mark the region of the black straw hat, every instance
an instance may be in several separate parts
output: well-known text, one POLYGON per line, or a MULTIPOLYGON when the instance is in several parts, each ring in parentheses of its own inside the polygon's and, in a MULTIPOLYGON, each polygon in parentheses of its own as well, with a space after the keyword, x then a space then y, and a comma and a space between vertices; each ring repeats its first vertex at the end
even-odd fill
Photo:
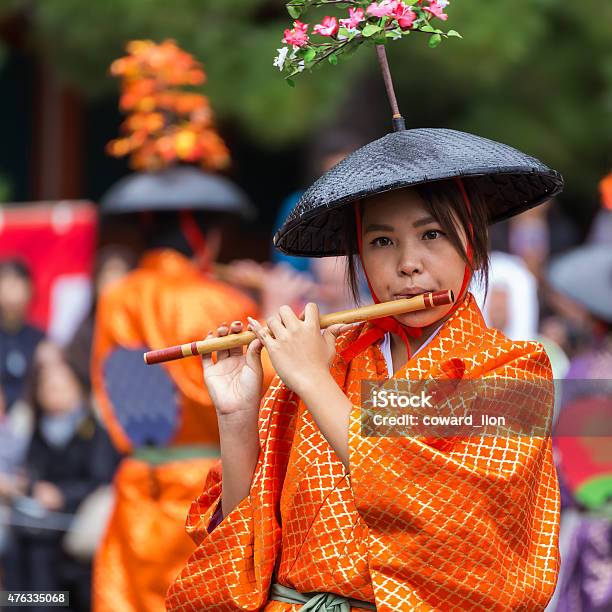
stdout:
POLYGON ((539 161, 507 145, 471 134, 448 129, 421 129, 401 130, 391 133, 355 151, 320 178, 306 191, 274 237, 274 246, 288 255, 317 257, 345 255, 346 251, 342 239, 345 207, 361 199, 389 191, 457 177, 465 178, 468 192, 478 192, 488 205, 490 222, 495 223, 534 207, 561 192, 563 185, 562 176, 539 161))
POLYGON ((101 213, 106 214, 121 214, 142 211, 202 210, 232 214, 251 220, 255 215, 255 209, 244 192, 229 180, 219 175, 209 173, 191 166, 176 166, 154 172, 140 172, 131 174, 118 181, 106 192, 101 201, 101 213))

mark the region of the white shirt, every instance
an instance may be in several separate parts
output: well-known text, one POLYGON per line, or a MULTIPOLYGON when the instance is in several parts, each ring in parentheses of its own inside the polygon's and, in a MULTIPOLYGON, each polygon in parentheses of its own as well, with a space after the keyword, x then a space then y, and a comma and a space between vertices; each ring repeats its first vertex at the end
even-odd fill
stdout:
MULTIPOLYGON (((393 378, 394 372, 391 350, 391 341, 390 332, 387 332, 381 341, 380 346, 381 351, 385 359, 389 379, 393 378)), ((430 343, 439 331, 443 324, 441 324, 428 338, 411 356, 411 358, 415 357, 422 349, 430 343)))

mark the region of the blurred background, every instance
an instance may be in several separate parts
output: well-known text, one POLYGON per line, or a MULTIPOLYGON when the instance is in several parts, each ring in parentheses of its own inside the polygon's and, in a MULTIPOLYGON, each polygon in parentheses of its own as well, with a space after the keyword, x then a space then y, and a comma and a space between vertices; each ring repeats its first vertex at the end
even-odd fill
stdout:
MULTIPOLYGON (((206 233, 208 265, 201 269, 244 296, 244 311, 264 316, 287 302, 297 308, 313 299, 329 312, 352 305, 343 287, 344 262, 287 259, 273 249, 271 238, 305 187, 349 152, 390 130, 388 104, 374 52, 364 47, 339 67, 326 66, 289 87, 272 64, 290 19, 281 0, 138 0, 33 2, 29 0, 0 0, 0 265, 0 587, 70 590, 74 610, 89 610, 92 604, 92 561, 115 503, 111 483, 140 436, 114 403, 95 385, 96 367, 113 376, 91 357, 100 297, 137 267, 143 253, 156 246, 185 250, 160 231, 150 240, 157 224, 121 215, 99 216, 99 202, 121 179, 135 175, 127 158, 110 156, 107 144, 117 138, 124 116, 120 109, 120 86, 108 69, 132 40, 173 41, 203 65, 206 81, 193 89, 208 97, 216 129, 228 148, 232 163, 218 171, 240 189, 252 211, 240 221, 218 223, 220 234, 206 233)), ((483 288, 473 287, 489 323, 514 339, 543 341, 558 379, 612 379, 610 327, 612 320, 612 4, 585 0, 577 4, 551 0, 499 0, 487 3, 463 0, 448 7, 451 23, 463 36, 430 50, 418 34, 387 48, 401 110, 409 127, 450 127, 504 142, 535 156, 564 175, 566 188, 558 199, 491 229, 492 272, 486 303, 483 288), (572 290, 572 278, 603 288, 595 304, 572 290), (592 265, 568 263, 567 256, 583 253, 592 265), (550 273, 556 263, 570 266, 569 272, 550 273)), ((612 439, 600 438, 597 445, 556 447, 563 492, 562 550, 565 564, 551 610, 612 610, 612 535, 608 509, 612 491, 612 439)), ((195 339, 204 325, 200 320, 190 328, 174 325, 171 344, 195 339)), ((127 610, 161 610, 159 599, 125 605, 127 610)), ((145 334, 127 345, 157 348, 145 334)), ((556 406, 559 415, 590 390, 556 406)), ((211 321, 223 319, 223 312, 211 307, 211 321)), ((164 446, 165 442, 146 439, 144 447, 164 446)), ((184 386, 173 373, 170 377, 181 393, 184 386)), ((196 479, 194 499, 203 481, 196 479)), ((603 418, 612 417, 607 403, 603 418)))

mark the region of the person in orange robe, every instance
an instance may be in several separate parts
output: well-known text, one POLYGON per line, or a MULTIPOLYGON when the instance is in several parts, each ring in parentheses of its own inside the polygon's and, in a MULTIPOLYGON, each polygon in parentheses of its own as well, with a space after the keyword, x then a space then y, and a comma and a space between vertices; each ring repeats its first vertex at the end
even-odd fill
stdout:
MULTIPOLYGON (((552 373, 548 357, 539 343, 513 341, 486 325, 468 286, 474 274, 487 272, 487 223, 538 204, 562 186, 560 175, 506 145, 450 130, 412 130, 393 133, 352 154, 308 190, 274 240, 287 253, 324 256, 343 252, 358 256, 375 302, 451 289, 457 297, 456 304, 372 320, 349 328, 334 325, 320 334, 317 305, 308 304, 302 321, 285 305, 264 326, 249 320, 256 337, 247 350, 204 361, 204 372, 222 431, 221 463, 209 473, 204 491, 191 507, 186 528, 198 547, 167 593, 168 611, 214 611, 377 610, 381 612, 469 610, 543 610, 552 595, 558 575, 559 493, 549 432, 553 411, 552 373), (510 385, 511 392, 484 396, 484 407, 494 414, 525 415, 541 424, 533 436, 526 426, 485 436, 479 429, 448 437, 429 430, 418 435, 375 435, 361 428, 370 410, 361 393, 364 379, 393 386, 400 381, 449 381, 463 389, 432 409, 470 410, 476 402, 469 384, 510 385), (264 345, 278 374, 259 405, 257 383, 262 371, 255 356, 264 345), (515 393, 519 384, 530 384, 530 395, 515 393), (515 169, 500 176, 500 167, 515 169)), ((217 335, 240 332, 242 325, 218 328, 217 335)), ((354 268, 350 288, 357 290, 354 268)))
MULTIPOLYGON (((154 213, 143 228, 149 246, 138 267, 101 296, 97 309, 92 360, 92 386, 104 421, 116 447, 126 455, 114 479, 115 502, 105 535, 94 560, 93 609, 99 612, 163 611, 166 590, 195 547, 184 531, 184 521, 191 502, 200 492, 205 476, 220 454, 216 415, 209 394, 202 385, 202 367, 199 359, 184 359, 150 367, 143 364, 143 351, 194 341, 224 321, 245 320, 259 315, 258 306, 247 295, 213 277, 210 271, 220 245, 223 224, 248 207, 244 199, 236 201, 237 188, 224 179, 186 168, 182 178, 198 188, 182 195, 183 208, 154 213), (235 210, 211 212, 207 210, 211 187, 225 188, 235 210), (188 207, 205 209, 192 212, 188 207)), ((133 201, 112 189, 110 201, 103 202, 103 213, 133 213, 148 208, 147 201, 133 201)), ((169 200, 169 191, 177 202, 176 180, 171 169, 151 178, 157 183, 158 208, 169 200)), ((134 175, 127 191, 130 198, 149 176, 134 175)), ((273 370, 268 359, 264 359, 265 385, 271 381, 273 370)))
MULTIPOLYGON (((247 316, 259 316, 256 304, 242 293, 223 283, 203 275, 187 257, 171 248, 146 252, 138 268, 102 297, 98 310, 92 371, 95 395, 116 448, 130 455, 123 460, 114 481, 115 505, 103 543, 96 556, 94 580, 95 611, 163 610, 166 589, 195 547, 184 531, 184 519, 191 502, 200 492, 204 476, 219 455, 217 422, 208 393, 202 385, 202 367, 199 359, 183 359, 150 368, 163 368, 163 374, 155 372, 149 382, 155 390, 157 379, 164 377, 171 393, 168 403, 157 410, 167 409, 168 415, 160 414, 158 432, 166 427, 164 447, 159 439, 138 439, 139 417, 122 415, 122 409, 133 410, 136 394, 146 395, 148 369, 142 362, 142 351, 148 347, 158 348, 198 338, 224 320, 246 320, 247 316), (171 431, 166 424, 172 419, 177 419, 171 431), (118 393, 125 394, 123 400, 115 398, 118 393)), ((267 367, 267 381, 271 380, 271 369, 267 367)), ((152 420, 151 427, 157 427, 158 423, 152 420)))

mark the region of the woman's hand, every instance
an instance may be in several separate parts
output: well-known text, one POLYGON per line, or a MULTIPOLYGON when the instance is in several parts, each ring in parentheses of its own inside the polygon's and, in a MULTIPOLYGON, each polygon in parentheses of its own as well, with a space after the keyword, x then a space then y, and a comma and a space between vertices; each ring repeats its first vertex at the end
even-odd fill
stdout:
MULTIPOLYGON (((202 355, 202 361, 206 386, 217 411, 218 418, 232 417, 251 417, 258 412, 262 390, 263 372, 261 361, 261 351, 264 345, 257 339, 250 343, 245 354, 242 346, 227 350, 217 352, 217 361, 213 363, 212 354, 202 355)), ((214 332, 209 332, 206 339, 225 336, 232 333, 239 333, 243 331, 243 323, 235 320, 229 327, 224 323, 214 332)))
POLYGON ((287 387, 299 394, 314 385, 321 376, 329 375, 329 369, 336 354, 335 343, 337 335, 350 326, 340 324, 331 326, 321 333, 318 308, 315 303, 308 303, 305 308, 303 321, 298 318, 289 306, 281 306, 277 315, 267 318, 268 329, 249 317, 250 326, 268 352, 274 368, 287 387))
POLYGON ((32 488, 32 497, 38 501, 42 506, 48 510, 53 511, 61 510, 64 506, 64 498, 59 488, 55 485, 49 482, 43 481, 37 481, 32 488))

